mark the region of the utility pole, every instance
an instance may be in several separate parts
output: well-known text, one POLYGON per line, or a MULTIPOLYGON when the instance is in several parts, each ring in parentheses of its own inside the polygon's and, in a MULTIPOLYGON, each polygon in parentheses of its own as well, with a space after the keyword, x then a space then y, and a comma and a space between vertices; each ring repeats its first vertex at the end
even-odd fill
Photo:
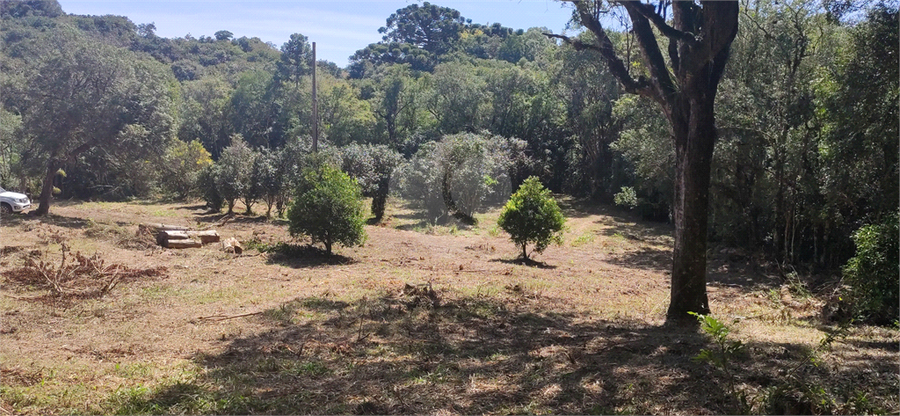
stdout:
POLYGON ((318 116, 317 87, 316 74, 317 70, 316 59, 316 42, 312 42, 312 121, 313 139, 312 150, 315 154, 317 152, 318 132, 318 116))

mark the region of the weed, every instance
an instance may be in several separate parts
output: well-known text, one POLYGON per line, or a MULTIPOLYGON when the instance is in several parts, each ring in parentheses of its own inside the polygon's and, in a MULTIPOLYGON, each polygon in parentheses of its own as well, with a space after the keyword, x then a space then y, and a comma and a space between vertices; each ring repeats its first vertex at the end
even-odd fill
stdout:
POLYGON ((574 240, 572 241, 571 246, 573 247, 577 247, 595 242, 596 237, 595 233, 591 232, 585 232, 574 240))
POLYGON ((785 274, 786 283, 791 294, 798 297, 802 299, 807 299, 813 296, 805 283, 799 278, 799 274, 794 270, 785 274))
POLYGON ((265 253, 274 252, 278 250, 284 243, 272 244, 273 243, 264 242, 256 238, 252 238, 252 239, 241 242, 245 249, 250 250, 255 250, 261 253, 265 253))
POLYGON ((778 307, 782 305, 781 295, 780 294, 777 290, 773 288, 774 289, 769 289, 766 293, 767 298, 774 306, 778 307))
POLYGON ((736 400, 742 413, 749 411, 749 406, 746 395, 742 392, 738 392, 735 383, 736 378, 731 367, 732 363, 738 354, 742 353, 744 346, 740 340, 733 341, 729 339, 730 327, 713 317, 693 312, 688 312, 695 316, 701 325, 701 329, 711 338, 716 346, 715 350, 702 349, 698 355, 692 358, 696 361, 704 361, 723 371, 728 381, 730 396, 736 400))

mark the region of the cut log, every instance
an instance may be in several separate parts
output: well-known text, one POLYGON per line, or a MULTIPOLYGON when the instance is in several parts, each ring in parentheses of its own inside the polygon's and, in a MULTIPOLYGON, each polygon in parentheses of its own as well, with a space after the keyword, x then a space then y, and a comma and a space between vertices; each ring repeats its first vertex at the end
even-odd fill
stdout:
POLYGON ((202 247, 202 243, 200 241, 191 239, 179 239, 175 240, 169 240, 165 242, 164 246, 168 248, 178 249, 189 248, 195 248, 202 247))
POLYGON ((240 254, 244 251, 239 241, 233 237, 231 237, 222 242, 222 250, 228 253, 240 254))
POLYGON ((183 226, 171 225, 167 224, 155 223, 149 223, 147 224, 141 224, 141 226, 149 229, 154 232, 165 230, 182 231, 186 231, 190 228, 183 226))
POLYGON ((205 231, 189 231, 185 234, 191 238, 199 239, 203 244, 207 244, 221 241, 220 240, 220 237, 216 230, 207 230, 205 231))
POLYGON ((160 230, 157 234, 157 244, 164 246, 168 246, 165 244, 169 241, 181 240, 185 240, 190 239, 186 231, 166 230, 160 230))

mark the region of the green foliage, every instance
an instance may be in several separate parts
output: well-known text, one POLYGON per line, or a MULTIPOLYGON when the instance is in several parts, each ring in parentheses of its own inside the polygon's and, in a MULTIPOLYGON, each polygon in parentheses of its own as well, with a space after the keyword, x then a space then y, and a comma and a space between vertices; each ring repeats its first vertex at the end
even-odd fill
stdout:
POLYGON ((180 198, 186 198, 196 193, 199 173, 212 164, 211 155, 198 140, 186 142, 175 140, 166 150, 163 169, 167 170, 167 178, 161 182, 164 189, 180 198))
POLYGON ((620 192, 614 195, 614 201, 616 205, 626 207, 632 209, 636 207, 639 203, 639 200, 635 191, 633 187, 622 187, 620 192))
POLYGON ((550 191, 544 188, 537 177, 532 176, 525 180, 520 187, 511 197, 503 209, 498 220, 498 225, 510 234, 512 241, 522 249, 522 255, 524 259, 528 259, 527 244, 531 243, 535 246, 534 250, 540 253, 551 243, 562 244, 562 232, 565 226, 565 219, 555 200, 550 195, 550 191))
POLYGON ((394 171, 400 164, 403 159, 399 153, 383 145, 364 145, 352 144, 341 149, 342 163, 342 170, 357 180, 362 190, 363 195, 373 198, 371 210, 376 219, 380 220, 384 214, 386 200, 389 194, 391 178, 394 171))
POLYGON ((290 39, 281 46, 281 58, 277 64, 278 74, 281 80, 291 82, 297 84, 302 76, 307 75, 310 71, 310 62, 312 58, 312 50, 307 37, 299 33, 290 34, 290 39))
POLYGON ((324 243, 327 254, 332 254, 332 244, 337 243, 345 246, 360 245, 365 242, 364 217, 360 200, 361 194, 359 186, 349 175, 323 162, 318 168, 305 168, 296 189, 296 198, 288 213, 290 235, 305 235, 310 237, 314 243, 324 243))
MULTIPOLYGON (((224 149, 221 157, 217 163, 216 174, 214 178, 218 194, 223 198, 228 207, 228 213, 232 213, 237 200, 242 198, 253 201, 255 200, 256 190, 252 183, 252 171, 254 156, 253 152, 242 139, 241 135, 233 135, 232 144, 224 149)), ((250 212, 250 205, 247 205, 247 211, 250 212)))
POLYGON ((284 150, 279 150, 273 151, 263 148, 259 152, 254 159, 251 175, 251 181, 258 190, 258 194, 266 204, 266 216, 271 218, 271 212, 287 186, 287 175, 281 160, 283 157, 284 150))
POLYGON ((402 195, 425 208, 430 220, 436 222, 446 218, 448 214, 458 215, 469 220, 486 202, 501 201, 511 193, 511 177, 522 164, 527 164, 527 158, 524 154, 524 145, 523 141, 484 134, 458 134, 443 137, 441 141, 424 144, 410 161, 401 167, 399 188, 402 195))
POLYGON ((215 164, 207 166, 198 173, 196 187, 200 192, 201 197, 204 201, 209 209, 214 212, 219 212, 225 203, 225 199, 218 191, 216 180, 218 173, 219 166, 215 164))
MULTIPOLYGON (((64 27, 47 35, 44 54, 29 65, 27 83, 17 87, 25 99, 19 102, 23 134, 31 140, 30 146, 34 151, 32 162, 46 166, 40 206, 36 213, 45 215, 49 209, 52 174, 66 162, 72 163, 83 156, 93 162, 89 168, 98 173, 94 186, 121 188, 123 183, 146 190, 147 175, 135 176, 148 171, 131 169, 131 162, 147 159, 171 137, 178 122, 174 113, 175 91, 171 86, 176 82, 167 67, 130 51, 105 44, 93 42, 71 27, 64 27), (110 179, 113 172, 123 175, 127 181, 110 179), (55 122, 64 113, 68 121, 64 123, 55 122)), ((73 175, 72 179, 85 184, 84 177, 73 175)))
POLYGON ((895 322, 900 316, 900 292, 898 292, 898 277, 900 273, 900 228, 898 224, 898 216, 894 214, 887 217, 880 223, 863 226, 853 234, 853 239, 856 244, 856 256, 848 261, 843 270, 845 282, 851 286, 851 302, 854 306, 855 313, 860 320, 873 322, 885 325, 895 322))
POLYGON ((712 316, 689 312, 691 315, 695 316, 700 324, 700 329, 710 337, 715 345, 716 349, 701 349, 700 353, 692 359, 696 361, 706 362, 723 371, 728 379, 731 397, 735 399, 741 411, 745 412, 750 409, 745 395, 738 392, 735 385, 735 375, 732 368, 732 363, 739 354, 743 352, 744 346, 740 340, 727 339, 731 329, 726 325, 712 316))

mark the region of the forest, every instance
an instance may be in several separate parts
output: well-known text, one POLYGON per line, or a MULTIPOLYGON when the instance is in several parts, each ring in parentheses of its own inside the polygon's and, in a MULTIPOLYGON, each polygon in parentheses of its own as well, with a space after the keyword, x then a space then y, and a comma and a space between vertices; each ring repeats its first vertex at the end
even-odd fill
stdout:
POLYGON ((32 213, 2 218, 0 356, 0 410, 18 413, 346 413, 367 414, 424 413, 715 413, 860 414, 897 412, 897 329, 900 324, 900 113, 900 27, 897 1, 742 0, 738 2, 618 2, 566 0, 574 15, 566 34, 474 22, 456 10, 427 2, 409 4, 386 17, 381 40, 353 53, 346 67, 313 59, 312 42, 300 28, 280 45, 228 31, 176 38, 157 37, 154 24, 116 16, 68 15, 56 0, 0 1, 0 186, 32 198, 32 213), (164 250, 148 235, 147 219, 233 234, 248 253, 208 249, 164 250))

